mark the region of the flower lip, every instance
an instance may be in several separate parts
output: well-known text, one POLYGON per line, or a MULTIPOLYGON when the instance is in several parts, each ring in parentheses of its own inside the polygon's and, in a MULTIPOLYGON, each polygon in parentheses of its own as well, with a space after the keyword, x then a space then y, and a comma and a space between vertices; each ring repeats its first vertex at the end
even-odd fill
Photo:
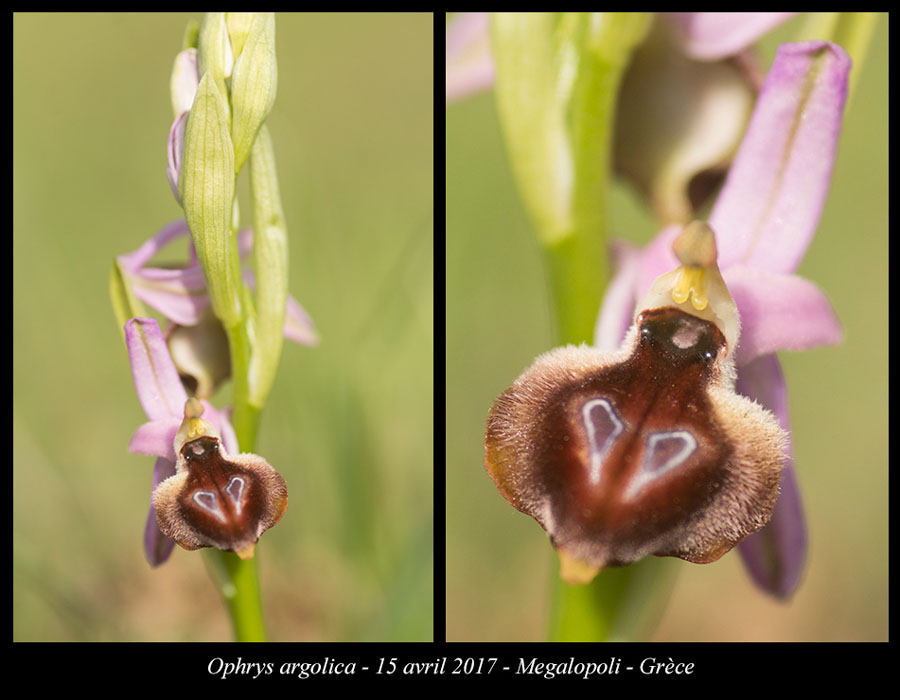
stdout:
POLYGON ((714 561, 768 521, 777 498, 779 478, 785 463, 785 433, 771 413, 735 392, 734 348, 738 332, 736 307, 717 268, 714 235, 706 224, 696 223, 686 227, 673 248, 682 265, 655 281, 620 349, 611 353, 584 346, 566 346, 542 356, 494 403, 488 422, 485 441, 487 470, 508 502, 541 523, 561 557, 561 575, 572 583, 586 583, 603 567, 625 565, 650 554, 678 557, 698 564, 714 561), (679 294, 679 279, 693 269, 697 286, 687 296, 709 299, 702 309, 679 294))
POLYGON ((258 538, 280 520, 287 508, 288 496, 285 481, 263 458, 252 454, 229 455, 213 425, 202 419, 203 405, 193 397, 185 403, 184 420, 174 442, 177 455, 176 474, 159 484, 152 496, 160 531, 185 549, 192 550, 209 546, 234 552, 243 559, 252 558, 258 538))

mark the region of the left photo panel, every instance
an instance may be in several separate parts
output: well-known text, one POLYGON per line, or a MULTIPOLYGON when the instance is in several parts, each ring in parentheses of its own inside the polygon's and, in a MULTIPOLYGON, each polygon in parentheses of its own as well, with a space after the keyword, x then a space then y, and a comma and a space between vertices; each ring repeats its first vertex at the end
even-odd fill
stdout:
POLYGON ((17 641, 176 641, 431 642, 434 636, 434 545, 434 16, 430 13, 110 13, 106 14, 16 13, 13 17, 14 386, 13 393, 13 639, 17 641))

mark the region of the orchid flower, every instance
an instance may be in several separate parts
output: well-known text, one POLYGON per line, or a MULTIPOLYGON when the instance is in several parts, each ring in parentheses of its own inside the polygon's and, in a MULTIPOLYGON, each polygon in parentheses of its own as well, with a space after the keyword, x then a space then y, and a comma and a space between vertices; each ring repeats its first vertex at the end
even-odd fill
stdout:
POLYGON ((667 227, 643 252, 619 245, 620 269, 604 301, 593 347, 568 345, 540 356, 493 404, 485 436, 485 466, 503 496, 516 508, 536 519, 548 533, 561 561, 560 577, 572 584, 589 583, 604 567, 626 565, 650 555, 673 556, 697 563, 713 562, 738 544, 755 583, 777 596, 788 597, 798 583, 805 555, 806 533, 788 445, 789 430, 784 379, 774 352, 779 349, 799 350, 840 341, 842 330, 825 296, 811 283, 793 275, 815 231, 827 193, 847 89, 850 59, 838 45, 820 41, 781 45, 734 164, 708 223, 695 222, 686 227, 667 227))
MULTIPOLYGON (((129 443, 128 450, 133 453, 156 456, 154 469, 151 493, 164 481, 176 474, 175 438, 183 421, 183 409, 188 398, 156 320, 152 319, 134 318, 125 324, 125 335, 135 387, 148 421, 139 427, 129 443)), ((175 543, 160 532, 155 509, 151 503, 145 528, 144 547, 146 557, 151 566, 158 566, 169 558, 175 543)), ((219 432, 226 449, 236 452, 238 443, 226 414, 218 411, 204 400, 203 404, 207 418, 219 432)))
MULTIPOLYGON (((167 225, 133 252, 119 256, 118 261, 125 278, 135 296, 170 320, 173 326, 167 333, 170 349, 181 374, 192 378, 200 396, 205 398, 211 395, 217 382, 228 376, 227 339, 210 311, 210 300, 204 275, 196 255, 187 224, 184 220, 177 220, 167 225), (148 263, 170 244, 183 239, 190 241, 189 261, 182 267, 170 268, 153 267, 148 263)), ((295 298, 289 296, 287 300, 284 329, 284 337, 298 344, 313 346, 319 341, 312 320, 295 298)), ((246 228, 238 234, 238 248, 242 260, 253 251, 253 231, 246 228)), ((242 272, 248 286, 254 287, 253 271, 245 267, 242 272)))
MULTIPOLYGON (((841 327, 829 302, 815 285, 793 274, 811 242, 824 205, 833 166, 851 62, 845 51, 835 44, 813 41, 781 46, 761 92, 750 125, 708 221, 716 235, 719 267, 737 306, 741 325, 740 343, 736 350, 737 391, 772 410, 785 432, 789 430, 785 382, 776 350, 800 350, 837 343, 842 337, 841 327)), ((803 513, 791 454, 781 476, 781 493, 768 525, 739 544, 739 550, 755 583, 779 597, 788 597, 798 585, 804 564, 807 541, 803 513)), ((620 242, 614 245, 618 271, 608 290, 597 326, 594 344, 601 349, 617 348, 632 318, 635 303, 658 275, 678 265, 671 247, 680 227, 667 227, 642 251, 620 242)))
POLYGON ((287 507, 287 488, 283 478, 262 457, 248 453, 237 454, 238 441, 224 412, 218 412, 208 403, 186 395, 155 319, 132 318, 125 325, 125 335, 136 389, 149 421, 138 428, 129 446, 129 451, 156 456, 150 510, 145 528, 144 544, 146 557, 153 567, 167 560, 176 542, 187 550, 211 547, 234 552, 243 559, 252 558, 259 536, 279 521, 287 507))

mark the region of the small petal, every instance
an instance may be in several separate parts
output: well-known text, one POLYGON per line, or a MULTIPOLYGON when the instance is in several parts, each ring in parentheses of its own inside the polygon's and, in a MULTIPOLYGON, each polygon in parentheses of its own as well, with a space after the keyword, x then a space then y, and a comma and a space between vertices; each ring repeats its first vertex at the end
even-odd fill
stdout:
POLYGON ((739 393, 752 399, 774 413, 785 430, 789 430, 787 390, 783 373, 776 355, 771 354, 759 357, 740 368, 736 388, 739 393))
POLYGON ((227 408, 222 411, 216 411, 211 405, 206 404, 207 408, 206 413, 210 422, 217 426, 221 435, 222 441, 226 449, 231 454, 239 453, 239 447, 237 438, 230 420, 231 408, 227 408))
POLYGON ((184 149, 184 139, 185 127, 189 112, 182 112, 174 121, 169 133, 167 145, 168 164, 167 165, 167 176, 174 196, 177 202, 181 203, 178 184, 184 149))
POLYGON ((311 318, 305 310, 293 297, 289 296, 286 303, 286 311, 284 333, 285 338, 299 344, 311 346, 318 344, 319 338, 311 318))
POLYGON ((128 321, 125 326, 125 332, 132 372, 139 399, 147 416, 152 420, 168 418, 179 413, 187 397, 171 358, 163 336, 155 319, 136 318, 128 321))
POLYGON ((720 234, 720 266, 724 269, 738 263, 780 272, 792 272, 800 262, 816 230, 828 189, 846 94, 850 60, 845 51, 835 44, 816 41, 782 45, 765 82, 750 124, 710 218, 710 226, 720 234))
POLYGON ((179 219, 168 224, 156 234, 149 239, 136 250, 130 253, 118 256, 119 262, 126 271, 134 273, 138 271, 169 243, 181 237, 189 236, 189 230, 185 220, 179 219))
MULTIPOLYGON (((118 257, 120 265, 128 271, 133 293, 142 301, 178 325, 193 326, 200 322, 211 303, 206 290, 206 281, 190 239, 190 233, 185 220, 178 220, 169 224, 135 251, 118 257), (146 267, 147 263, 164 248, 180 238, 188 239, 191 255, 189 264, 183 268, 162 268, 146 267)), ((252 230, 243 230, 238 237, 238 250, 242 259, 252 251, 253 241, 252 230)))
MULTIPOLYGON (((158 525, 155 509, 152 504, 152 495, 151 503, 145 527, 144 542, 145 555, 151 566, 155 567, 165 562, 171 554, 175 545, 174 541, 162 534, 158 525)), ((153 486, 151 492, 164 480, 175 474, 175 462, 161 458, 156 461, 153 476, 153 486)))
POLYGON ((173 447, 173 441, 181 421, 174 417, 167 417, 156 420, 152 420, 141 425, 135 432, 128 446, 128 451, 133 453, 158 456, 174 462, 176 457, 173 447))
POLYGON ((789 598, 799 585, 805 564, 808 544, 806 525, 792 458, 788 458, 781 479, 779 497, 769 522, 763 529, 751 535, 738 546, 745 565, 755 583, 761 588, 780 598, 789 598))
POLYGON ((797 276, 768 272, 755 268, 735 266, 723 273, 739 309, 743 329, 737 355, 737 366, 743 366, 755 358, 781 350, 804 350, 819 346, 839 343, 843 336, 842 328, 830 303, 816 285, 797 276))
POLYGON ((182 51, 176 56, 170 81, 170 89, 173 112, 176 117, 191 109, 199 80, 197 61, 197 51, 194 47, 182 51))
POLYGON ((641 251, 634 246, 624 242, 616 241, 610 246, 616 272, 606 291, 600 316, 596 327, 594 346, 601 350, 612 351, 618 348, 633 321, 636 298, 635 289, 641 263, 641 251))
MULTIPOLYGON (((780 494, 769 523, 761 530, 744 540, 738 547, 743 560, 755 583, 765 590, 781 598, 788 598, 798 586, 805 564, 807 548, 807 530, 790 448, 780 483, 780 494)), ((784 430, 789 432, 789 426, 786 387, 783 374, 776 356, 767 355, 742 368, 736 387, 742 394, 756 400, 774 412, 784 430)))
POLYGON ((694 58, 701 60, 715 60, 736 54, 749 46, 766 33, 797 13, 787 12, 672 12, 663 14, 678 28, 683 42, 683 50, 694 58))
POLYGON ((655 280, 662 274, 678 266, 679 262, 672 249, 673 243, 681 231, 681 225, 672 225, 663 229, 644 249, 641 262, 641 267, 637 282, 637 293, 642 296, 652 285, 655 280))
POLYGON ((248 229, 242 229, 238 234, 238 248, 239 254, 242 259, 252 252, 254 244, 254 237, 252 229, 246 228, 248 229))
POLYGON ((468 12, 461 13, 451 21, 446 34, 446 101, 450 101, 464 97, 489 87, 494 79, 494 66, 490 48, 489 21, 490 12, 468 12))
POLYGON ((145 268, 137 275, 133 276, 133 293, 142 301, 178 325, 191 326, 198 323, 211 303, 202 282, 198 288, 198 279, 203 280, 202 270, 198 267, 181 270, 172 270, 145 268))

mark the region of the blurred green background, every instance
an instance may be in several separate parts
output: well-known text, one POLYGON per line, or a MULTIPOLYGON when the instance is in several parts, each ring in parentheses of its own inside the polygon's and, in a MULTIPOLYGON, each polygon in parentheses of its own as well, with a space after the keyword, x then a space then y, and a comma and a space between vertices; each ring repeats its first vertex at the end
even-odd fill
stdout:
MULTIPOLYGON (((810 549, 804 581, 790 603, 779 603, 754 588, 735 551, 713 565, 699 566, 672 559, 679 575, 668 606, 651 640, 887 640, 888 584, 888 20, 882 14, 844 124, 829 198, 816 236, 797 274, 815 281, 831 300, 847 334, 841 346, 780 355, 788 382, 796 466, 808 518, 810 549)), ((541 640, 547 635, 547 602, 558 564, 544 531, 530 518, 512 509, 500 495, 482 467, 484 423, 494 399, 540 354, 554 345, 544 273, 536 236, 515 190, 499 131, 492 91, 447 106, 447 635, 449 640, 541 640)), ((612 235, 645 244, 659 229, 628 187, 617 185, 612 197, 612 235)), ((767 69, 779 43, 791 40, 804 18, 790 20, 763 42, 761 56, 767 69)))
MULTIPOLYGON (((291 292, 310 312, 322 339, 315 349, 286 344, 276 384, 262 417, 258 450, 287 478, 291 507, 257 550, 270 638, 277 640, 428 640, 432 638, 433 478, 433 18, 427 14, 277 14, 278 95, 268 123, 275 147, 283 204, 289 228, 291 292)), ((230 640, 231 626, 199 554, 176 549, 168 563, 153 571, 143 558, 142 537, 149 500, 153 458, 126 453, 126 445, 145 417, 136 398, 124 345, 109 302, 108 282, 113 256, 133 250, 167 223, 182 216, 166 180, 166 141, 172 118, 167 81, 189 19, 200 14, 15 14, 14 19, 14 640, 230 640)), ((246 173, 240 175, 244 222, 249 219, 246 173)), ((218 407, 229 403, 230 385, 213 400, 218 407)))

